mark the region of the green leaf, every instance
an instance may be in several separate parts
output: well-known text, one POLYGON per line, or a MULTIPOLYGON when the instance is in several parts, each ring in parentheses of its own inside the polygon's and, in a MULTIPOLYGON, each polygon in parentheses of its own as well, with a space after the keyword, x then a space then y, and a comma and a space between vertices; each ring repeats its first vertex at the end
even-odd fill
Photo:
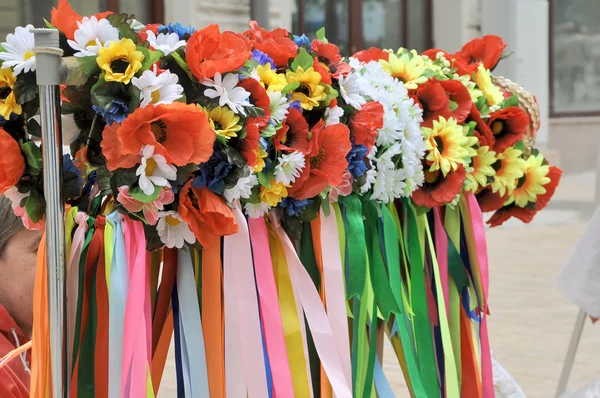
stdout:
POLYGON ((129 22, 130 27, 135 31, 144 29, 145 27, 145 25, 139 21, 135 19, 131 19, 129 22))
POLYGON ((78 57, 77 60, 79 64, 80 69, 85 76, 89 77, 94 75, 101 70, 97 63, 97 58, 93 56, 86 57, 78 57))
POLYGON ((131 187, 136 183, 138 179, 135 168, 129 169, 119 169, 114 171, 111 177, 111 188, 113 193, 117 193, 119 188, 124 186, 131 187))
POLYGON ((317 29, 316 35, 317 39, 327 44, 328 42, 328 40, 326 38, 325 31, 325 27, 323 27, 318 30, 317 29))
POLYGON ((142 63, 142 66, 137 74, 140 74, 147 70, 149 70, 153 64, 159 60, 165 54, 161 51, 157 50, 151 50, 147 48, 141 46, 137 46, 137 50, 143 53, 144 59, 142 63))
POLYGON ((268 124, 264 131, 261 133, 261 137, 266 138, 268 138, 274 136, 276 133, 276 129, 274 125, 268 124))
POLYGON ((170 54, 173 59, 174 59, 178 66, 180 66, 184 71, 189 72, 190 70, 188 65, 186 62, 177 51, 175 51, 170 54))
POLYGON ((229 146, 222 147, 222 151, 227 155, 229 159, 227 159, 238 167, 242 168, 246 166, 246 161, 244 157, 234 148, 229 146))
POLYGON ((244 65, 244 68, 250 71, 251 70, 255 69, 259 64, 255 59, 249 59, 251 60, 247 60, 244 65))
POLYGON ((197 165, 191 163, 181 167, 178 167, 177 174, 177 181, 179 181, 183 183, 187 181, 192 177, 193 173, 197 171, 199 169, 197 165))
POLYGON ((436 72, 430 69, 428 69, 423 72, 422 76, 429 78, 431 78, 435 76, 436 74, 436 72))
POLYGON ((46 18, 43 18, 44 21, 47 28, 52 29, 56 29, 56 27, 49 22, 46 18))
POLYGON ((313 66, 314 61, 313 57, 309 54, 305 48, 300 48, 299 52, 297 56, 294 60, 291 65, 292 70, 295 71, 300 67, 305 71, 309 68, 313 66))
POLYGON ((154 192, 150 195, 145 194, 141 189, 142 188, 137 187, 130 191, 129 193, 132 198, 139 201, 143 203, 151 203, 158 199, 158 197, 162 189, 162 187, 160 187, 156 186, 154 192))
POLYGON ((271 188, 270 179, 268 175, 262 172, 258 173, 258 178, 260 185, 261 185, 267 188, 271 188))
POLYGON ((13 89, 17 103, 22 105, 35 99, 37 95, 37 85, 36 81, 35 72, 28 72, 20 75, 14 85, 13 89))
POLYGON ((41 127, 39 123, 34 119, 32 117, 27 123, 27 129, 30 135, 34 136, 35 137, 41 138, 41 127))
POLYGON ((522 152, 525 150, 525 145, 523 141, 518 141, 514 146, 514 148, 522 152))
POLYGON ((128 104, 128 108, 130 113, 131 113, 136 109, 139 107, 141 100, 141 92, 138 88, 131 84, 128 88, 128 95, 130 96, 130 100, 128 104))
POLYGON ((20 145, 21 149, 25 156, 28 165, 34 169, 38 170, 42 170, 42 154, 40 148, 32 141, 22 142, 21 140, 20 145))
POLYGON ((119 34, 120 38, 127 38, 132 40, 136 45, 142 43, 141 38, 137 35, 128 22, 130 18, 128 14, 110 14, 107 18, 111 24, 119 30, 119 34))
POLYGON ((300 88, 300 83, 298 82, 294 82, 286 85, 283 89, 281 93, 282 93, 282 96, 286 95, 292 92, 298 88, 299 86, 300 88))
POLYGON ((109 170, 105 167, 99 167, 97 170, 97 183, 100 190, 101 195, 107 196, 108 195, 113 194, 111 187, 111 174, 109 170))
POLYGON ((249 117, 255 117, 253 118, 264 116, 265 113, 263 109, 262 108, 251 106, 253 107, 247 107, 243 108, 247 111, 249 117))
POLYGON ((339 94, 337 90, 335 90, 332 86, 328 85, 325 85, 327 94, 327 97, 320 107, 321 108, 329 106, 329 105, 333 99, 337 98, 339 94))
POLYGON ((506 99, 499 104, 502 110, 503 109, 510 107, 519 106, 519 99, 517 95, 513 95, 512 97, 506 99))
POLYGON ((458 103, 452 100, 450 100, 450 110, 453 111, 457 109, 458 107, 458 103))
POLYGON ((45 201, 42 194, 34 187, 29 191, 30 195, 26 198, 25 208, 28 215, 33 223, 39 222, 44 216, 45 201))

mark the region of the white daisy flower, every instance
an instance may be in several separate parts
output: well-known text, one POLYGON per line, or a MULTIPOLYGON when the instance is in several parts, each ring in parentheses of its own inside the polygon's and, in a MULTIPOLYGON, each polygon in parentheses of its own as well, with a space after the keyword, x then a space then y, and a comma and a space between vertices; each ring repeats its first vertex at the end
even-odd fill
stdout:
POLYGON ((175 32, 167 34, 163 33, 159 33, 157 37, 151 30, 147 30, 147 39, 152 48, 159 50, 163 52, 165 56, 175 51, 181 47, 184 47, 187 43, 183 40, 179 40, 179 35, 175 32))
POLYGON ((279 157, 277 166, 276 164, 274 175, 277 183, 282 183, 287 186, 288 186, 295 182, 296 178, 300 177, 300 173, 305 166, 305 159, 303 154, 297 151, 295 151, 289 154, 284 154, 279 157))
POLYGON ((259 218, 265 215, 271 208, 271 206, 265 203, 260 202, 262 203, 246 203, 245 206, 245 211, 249 218, 259 218))
POLYGON ((252 194, 252 188, 258 184, 258 180, 256 174, 253 173, 248 176, 243 178, 238 179, 237 183, 233 188, 225 189, 223 196, 224 196, 229 203, 233 203, 235 201, 239 199, 248 199, 252 194))
POLYGON ((111 25, 107 19, 98 20, 94 15, 91 18, 83 17, 82 21, 77 23, 79 28, 74 33, 74 40, 68 40, 69 46, 76 51, 75 57, 97 56, 101 47, 112 41, 119 41, 119 33, 118 29, 111 25))
POLYGON ((165 71, 157 76, 156 65, 153 70, 147 70, 138 78, 133 78, 131 83, 141 91, 141 102, 140 107, 145 107, 151 104, 169 104, 183 97, 184 88, 178 84, 178 76, 170 71, 165 71))
POLYGON ((343 98, 347 104, 358 110, 362 109, 361 108, 366 102, 365 98, 361 95, 359 84, 359 75, 355 73, 351 73, 346 76, 340 76, 338 80, 340 87, 340 93, 343 98))
POLYGON ((341 107, 337 106, 336 106, 332 108, 328 107, 325 111, 326 128, 328 125, 338 124, 340 123, 340 118, 344 115, 344 111, 341 107))
POLYGON ((139 185, 144 194, 149 195, 153 194, 156 186, 164 187, 165 186, 170 186, 168 180, 176 180, 177 171, 175 166, 168 164, 164 156, 158 154, 154 154, 155 147, 152 145, 145 145, 141 152, 142 157, 141 164, 136 171, 136 175, 139 176, 139 185))
POLYGON ((158 212, 159 220, 157 226, 157 231, 162 242, 169 248, 176 248, 180 249, 184 247, 185 242, 192 244, 197 240, 186 222, 182 220, 181 216, 176 211, 169 211, 167 212, 158 212))
POLYGON ((236 87, 239 80, 237 74, 229 73, 222 78, 221 74, 217 72, 214 77, 214 79, 203 79, 202 84, 211 88, 205 90, 204 93, 208 98, 219 98, 219 105, 223 106, 227 105, 236 114, 246 115, 244 108, 245 106, 252 106, 248 100, 250 93, 241 87, 236 87))
POLYGON ((267 92, 270 100, 270 106, 271 120, 278 124, 283 121, 288 113, 289 105, 290 107, 287 97, 280 92, 267 92))
POLYGON ((35 71, 36 67, 35 59, 35 55, 33 51, 34 45, 34 34, 29 30, 35 28, 30 24, 25 27, 16 27, 14 34, 7 34, 6 41, 1 44, 7 52, 0 52, 0 58, 3 62, 2 67, 6 68, 10 67, 13 68, 13 74, 16 78, 21 72, 35 71))

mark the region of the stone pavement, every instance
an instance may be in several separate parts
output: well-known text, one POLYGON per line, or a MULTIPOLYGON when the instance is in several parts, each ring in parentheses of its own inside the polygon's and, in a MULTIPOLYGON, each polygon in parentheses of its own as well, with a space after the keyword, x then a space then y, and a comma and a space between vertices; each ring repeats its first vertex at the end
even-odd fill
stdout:
MULTIPOLYGON (((487 230, 490 265, 490 339, 495 358, 507 369, 519 383, 529 398, 550 398, 554 396, 578 308, 567 300, 556 288, 556 278, 564 261, 576 244, 595 208, 594 197, 594 173, 565 176, 550 206, 529 225, 511 221, 499 228, 487 230)), ((600 377, 600 325, 594 326, 589 321, 585 327, 568 389, 587 384, 600 377)), ((388 345, 384 357, 384 370, 398 398, 409 397, 400 368, 394 361, 391 349, 388 345)), ((167 364, 159 398, 176 397, 174 364, 172 357, 167 364)))

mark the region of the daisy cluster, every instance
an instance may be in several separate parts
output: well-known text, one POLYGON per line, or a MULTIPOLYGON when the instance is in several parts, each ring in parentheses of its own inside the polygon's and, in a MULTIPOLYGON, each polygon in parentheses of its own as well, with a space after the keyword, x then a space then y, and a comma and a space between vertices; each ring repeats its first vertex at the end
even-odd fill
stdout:
MULTIPOLYGON (((557 180, 542 155, 523 144, 530 119, 514 98, 493 83, 490 72, 505 48, 492 38, 469 44, 459 53, 450 55, 435 49, 421 55, 403 48, 395 52, 372 48, 345 59, 320 29, 314 41, 279 28, 269 32, 252 22, 246 33, 222 32, 216 24, 198 30, 178 24, 145 25, 127 15, 104 13, 84 18, 73 11, 66 0, 60 0, 48 26, 59 30, 64 53, 75 58, 88 83, 61 88, 62 109, 81 131, 64 160, 67 203, 93 213, 108 205, 144 222, 150 247, 182 247, 186 244, 210 245, 217 238, 238 231, 232 208, 238 206, 251 218, 261 217, 273 210, 283 214, 284 220, 311 221, 318 214, 321 204, 353 194, 386 204, 400 198, 410 198, 423 209, 454 204, 462 191, 474 191, 483 204, 495 197, 499 212, 513 207, 533 212, 540 199, 551 194, 557 180)), ((43 227, 44 209, 41 151, 33 139, 41 130, 34 118, 38 105, 31 26, 17 28, 0 47, 0 150, 7 155, 0 159, 0 193, 6 192, 27 226, 43 227)))

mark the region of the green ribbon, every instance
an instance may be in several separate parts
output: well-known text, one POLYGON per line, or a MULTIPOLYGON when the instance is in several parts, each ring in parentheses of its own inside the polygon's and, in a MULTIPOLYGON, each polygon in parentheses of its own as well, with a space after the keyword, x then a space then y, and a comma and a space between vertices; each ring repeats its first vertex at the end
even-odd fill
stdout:
POLYGON ((346 264, 347 262, 346 273, 347 280, 346 293, 347 299, 354 297, 360 297, 363 293, 365 287, 367 258, 365 247, 365 231, 363 223, 363 213, 361 200, 355 193, 343 198, 344 215, 346 234, 346 245, 347 251, 346 264))

